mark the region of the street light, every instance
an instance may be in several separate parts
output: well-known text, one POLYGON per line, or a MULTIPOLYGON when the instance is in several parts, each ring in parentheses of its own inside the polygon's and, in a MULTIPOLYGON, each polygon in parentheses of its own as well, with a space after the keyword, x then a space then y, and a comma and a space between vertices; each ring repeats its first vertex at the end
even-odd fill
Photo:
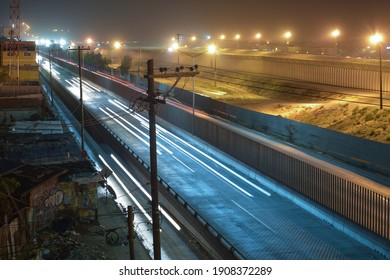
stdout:
POLYGON ((340 34, 340 31, 338 29, 334 29, 336 30, 332 31, 331 35, 332 35, 333 38, 334 36, 335 44, 335 56, 337 56, 337 44, 338 46, 337 38, 340 34))
POLYGON ((257 33, 255 36, 257 40, 257 50, 259 50, 259 47, 261 35, 260 33, 257 33))
POLYGON ((287 31, 284 35, 284 36, 286 40, 286 44, 289 45, 289 39, 291 38, 292 34, 290 31, 287 31))
POLYGON ((377 33, 370 37, 370 42, 373 44, 378 46, 379 52, 379 73, 380 91, 380 110, 384 109, 383 108, 383 99, 382 80, 382 47, 383 37, 381 34, 377 33))
POLYGON ((213 44, 208 46, 208 53, 209 53, 214 55, 213 59, 214 57, 214 87, 216 87, 217 74, 216 69, 216 57, 217 49, 216 45, 213 44))
POLYGON ((117 41, 115 43, 114 41, 113 47, 111 49, 111 76, 113 76, 113 53, 114 49, 119 49, 121 47, 121 43, 117 41))
MULTIPOLYGON (((215 54, 217 49, 216 45, 212 44, 207 47, 207 50, 200 53, 192 54, 184 52, 180 50, 179 50, 178 46, 173 45, 167 50, 170 52, 176 51, 183 54, 191 57, 192 59, 192 65, 194 66, 196 65, 195 60, 195 58, 201 55, 207 53, 216 55, 215 54)), ((192 93, 193 91, 192 98, 192 134, 194 134, 194 130, 195 110, 195 76, 193 76, 193 84, 192 93)), ((214 68, 214 79, 216 85, 216 66, 214 68)), ((215 62, 214 66, 215 65, 216 65, 216 60, 215 62)))
POLYGON ((239 41, 241 37, 240 34, 236 34, 235 36, 235 40, 237 40, 237 47, 239 50, 239 41))

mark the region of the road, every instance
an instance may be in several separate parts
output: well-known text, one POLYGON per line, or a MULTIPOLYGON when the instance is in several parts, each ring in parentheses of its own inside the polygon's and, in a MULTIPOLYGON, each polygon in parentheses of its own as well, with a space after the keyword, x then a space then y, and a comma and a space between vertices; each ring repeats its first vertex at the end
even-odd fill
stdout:
MULTIPOLYGON (((209 147, 207 152, 203 151, 202 144, 189 136, 186 140, 159 125, 157 129, 158 155, 158 174, 204 218, 248 259, 384 259, 382 255, 336 229, 331 225, 304 210, 292 201, 283 197, 273 190, 277 188, 283 188, 270 180, 259 175, 256 180, 249 178, 239 171, 239 163, 221 154, 216 156, 219 152, 209 147)), ((146 162, 149 162, 148 121, 143 112, 130 112, 128 104, 117 98, 114 93, 85 81, 83 88, 84 105, 111 129, 146 162)), ((150 228, 150 216, 148 181, 144 178, 140 181, 133 176, 138 172, 123 164, 117 155, 110 153, 110 147, 100 147, 105 153, 97 157, 99 162, 108 166, 114 170, 118 170, 114 179, 120 187, 114 187, 118 197, 126 205, 128 199, 138 199, 138 195, 142 193, 145 198, 136 206, 143 214, 143 221, 138 221, 139 227, 146 226, 142 231, 148 232, 150 228)), ((75 97, 79 99, 79 85, 78 78, 54 65, 53 70, 53 78, 61 82, 75 97)), ((182 249, 165 247, 163 242, 163 259, 177 259, 176 254, 182 249)), ((179 225, 175 225, 174 220, 163 214, 163 223, 169 222, 180 232, 179 225)), ((190 259, 196 256, 181 256, 190 259)), ((168 236, 174 232, 169 231, 168 236)))

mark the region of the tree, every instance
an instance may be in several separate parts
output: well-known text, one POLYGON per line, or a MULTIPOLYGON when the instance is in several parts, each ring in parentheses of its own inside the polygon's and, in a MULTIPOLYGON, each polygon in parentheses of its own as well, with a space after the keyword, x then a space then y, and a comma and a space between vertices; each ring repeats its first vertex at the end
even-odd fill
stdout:
POLYGON ((109 61, 110 60, 102 56, 100 52, 95 54, 94 52, 86 52, 84 55, 84 63, 87 65, 89 65, 98 69, 102 70, 108 67, 109 61))
POLYGON ((126 75, 128 74, 131 67, 132 61, 131 57, 127 55, 123 57, 121 61, 120 70, 121 75, 126 75))

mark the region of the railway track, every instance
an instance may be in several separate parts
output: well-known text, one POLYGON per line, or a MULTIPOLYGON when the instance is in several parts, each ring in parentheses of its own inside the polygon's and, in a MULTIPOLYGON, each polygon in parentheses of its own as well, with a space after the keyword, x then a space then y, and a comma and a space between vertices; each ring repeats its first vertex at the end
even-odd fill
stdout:
MULTIPOLYGON (((216 78, 218 83, 222 83, 233 86, 245 87, 252 93, 261 95, 265 92, 270 93, 281 93, 287 95, 286 98, 302 97, 325 101, 325 100, 352 103, 370 106, 375 106, 379 104, 379 92, 363 90, 355 90, 348 88, 339 91, 334 89, 335 87, 325 85, 301 82, 293 80, 262 75, 256 75, 223 70, 224 71, 218 70, 216 76, 213 69, 204 67, 203 67, 197 80, 202 79, 212 81, 216 78)), ((390 96, 389 92, 385 92, 383 96, 383 108, 390 108, 390 96)))

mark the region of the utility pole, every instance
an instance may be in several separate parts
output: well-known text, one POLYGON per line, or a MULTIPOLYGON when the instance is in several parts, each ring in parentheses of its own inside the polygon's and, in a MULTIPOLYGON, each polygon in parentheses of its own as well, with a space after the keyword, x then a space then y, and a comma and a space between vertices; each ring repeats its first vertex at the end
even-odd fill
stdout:
MULTIPOLYGON (((179 34, 178 32, 177 36, 176 40, 177 38, 177 48, 181 47, 180 46, 180 39, 182 35, 183 34, 179 34)), ((178 51, 177 64, 180 65, 180 55, 178 51)))
POLYGON ((90 47, 84 48, 83 46, 79 46, 76 48, 69 48, 70 51, 77 50, 78 52, 79 71, 80 91, 80 95, 81 115, 81 149, 82 157, 86 157, 86 154, 84 142, 84 111, 83 100, 82 81, 81 62, 81 51, 88 50, 90 50, 90 47))
POLYGON ((379 49, 379 64, 380 86, 380 110, 384 109, 383 108, 383 86, 382 75, 383 77, 382 70, 382 44, 380 41, 378 45, 379 49))
POLYGON ((51 50, 49 48, 49 61, 50 77, 50 91, 51 105, 53 108, 53 97, 52 82, 52 63, 51 54, 51 50))
POLYGON ((130 258, 131 260, 135 260, 135 251, 134 244, 135 246, 134 239, 134 209, 133 207, 129 205, 128 208, 128 228, 129 240, 130 258))
POLYGON ((170 73, 154 74, 154 63, 153 59, 147 60, 147 74, 143 77, 148 79, 148 89, 147 91, 148 97, 143 100, 149 103, 149 126, 150 148, 150 169, 151 167, 150 176, 152 204, 152 212, 153 234, 153 238, 154 260, 161 260, 160 230, 160 216, 158 196, 157 171, 157 160, 156 127, 156 111, 158 103, 165 104, 165 99, 157 99, 156 96, 154 81, 155 78, 165 78, 176 77, 178 81, 182 77, 192 77, 200 73, 198 72, 180 72, 170 73))

